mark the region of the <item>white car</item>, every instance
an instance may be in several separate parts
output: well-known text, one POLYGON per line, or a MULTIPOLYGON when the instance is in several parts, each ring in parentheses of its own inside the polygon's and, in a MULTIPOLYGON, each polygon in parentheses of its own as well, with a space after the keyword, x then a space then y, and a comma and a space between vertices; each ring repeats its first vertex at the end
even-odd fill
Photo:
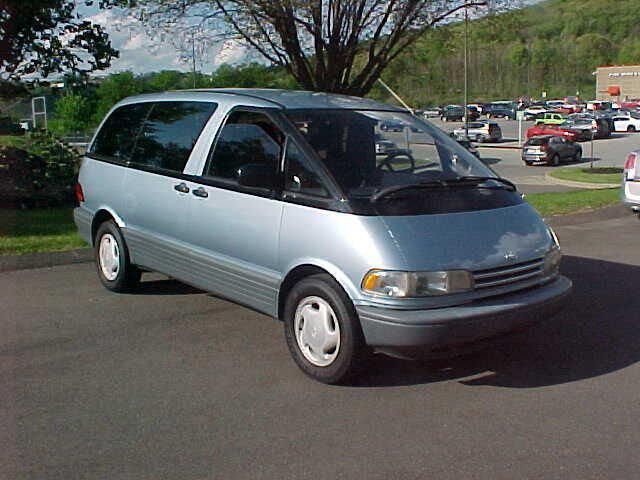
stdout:
POLYGON ((614 131, 619 132, 633 132, 640 131, 640 119, 631 117, 631 116, 616 115, 613 119, 614 127, 614 131))
POLYGON ((541 115, 550 111, 549 109, 542 105, 534 105, 527 107, 524 111, 524 115, 526 120, 534 119, 535 118, 539 115, 541 115))
POLYGON ((467 139, 477 142, 498 142, 502 140, 502 132, 500 127, 496 122, 490 121, 482 121, 478 122, 470 122, 468 125, 467 131, 462 127, 454 130, 455 137, 462 140, 467 139))
POLYGON ((634 212, 640 213, 640 150, 637 150, 630 153, 628 156, 624 166, 623 181, 623 192, 622 199, 623 203, 631 207, 634 212))

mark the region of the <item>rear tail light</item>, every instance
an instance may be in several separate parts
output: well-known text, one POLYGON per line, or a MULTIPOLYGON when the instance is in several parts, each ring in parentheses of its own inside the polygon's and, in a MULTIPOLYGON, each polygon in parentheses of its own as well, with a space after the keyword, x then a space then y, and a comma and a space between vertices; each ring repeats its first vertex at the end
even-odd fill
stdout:
POLYGON ((85 200, 83 191, 82 187, 80 183, 76 183, 75 186, 75 192, 76 200, 80 203, 84 202, 85 200))
POLYGON ((624 174, 626 179, 631 180, 636 179, 636 169, 637 153, 633 152, 628 155, 628 156, 626 161, 624 165, 624 174))

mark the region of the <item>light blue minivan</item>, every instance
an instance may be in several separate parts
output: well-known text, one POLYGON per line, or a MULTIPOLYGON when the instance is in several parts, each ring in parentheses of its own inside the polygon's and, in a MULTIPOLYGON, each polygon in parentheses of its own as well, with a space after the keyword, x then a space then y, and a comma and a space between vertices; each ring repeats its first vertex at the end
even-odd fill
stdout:
POLYGON ((94 247, 98 277, 109 290, 124 291, 135 288, 143 271, 157 271, 283 320, 287 344, 297 365, 312 378, 329 383, 344 382, 358 371, 371 351, 407 356, 454 347, 505 333, 553 315, 571 290, 571 281, 558 273, 561 255, 557 237, 508 181, 498 176, 443 132, 401 109, 360 98, 309 92, 253 89, 212 89, 143 95, 122 100, 104 118, 82 162, 77 189, 79 204, 74 216, 81 235, 94 247), (402 125, 396 129, 380 128, 387 124, 402 125), (382 141, 395 148, 377 148, 382 141))

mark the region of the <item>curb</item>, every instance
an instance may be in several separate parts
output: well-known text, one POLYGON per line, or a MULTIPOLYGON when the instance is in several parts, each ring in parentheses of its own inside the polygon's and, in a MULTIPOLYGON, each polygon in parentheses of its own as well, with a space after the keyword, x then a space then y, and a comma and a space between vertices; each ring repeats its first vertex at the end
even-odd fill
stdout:
POLYGON ((87 263, 93 261, 93 248, 81 248, 73 250, 58 252, 42 252, 17 255, 4 255, 0 256, 0 272, 51 267, 55 266, 82 263, 87 263))
POLYGON ((522 150, 522 147, 516 146, 490 145, 486 145, 476 144, 476 148, 493 149, 515 150, 522 150))
POLYGON ((559 179, 552 176, 550 172, 546 172, 545 175, 545 180, 551 183, 564 186, 576 188, 589 189, 604 189, 619 188, 621 184, 617 183, 613 184, 611 183, 593 183, 581 182, 559 179))

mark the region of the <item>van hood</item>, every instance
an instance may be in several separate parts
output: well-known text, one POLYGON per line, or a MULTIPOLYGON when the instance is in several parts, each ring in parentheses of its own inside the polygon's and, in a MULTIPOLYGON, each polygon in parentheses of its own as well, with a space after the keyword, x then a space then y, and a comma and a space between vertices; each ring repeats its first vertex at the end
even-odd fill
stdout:
POLYGON ((546 225, 532 207, 527 203, 496 209, 468 212, 428 215, 380 217, 406 265, 406 270, 438 270, 451 269, 480 270, 519 263, 543 257, 553 244, 553 240, 546 225))

